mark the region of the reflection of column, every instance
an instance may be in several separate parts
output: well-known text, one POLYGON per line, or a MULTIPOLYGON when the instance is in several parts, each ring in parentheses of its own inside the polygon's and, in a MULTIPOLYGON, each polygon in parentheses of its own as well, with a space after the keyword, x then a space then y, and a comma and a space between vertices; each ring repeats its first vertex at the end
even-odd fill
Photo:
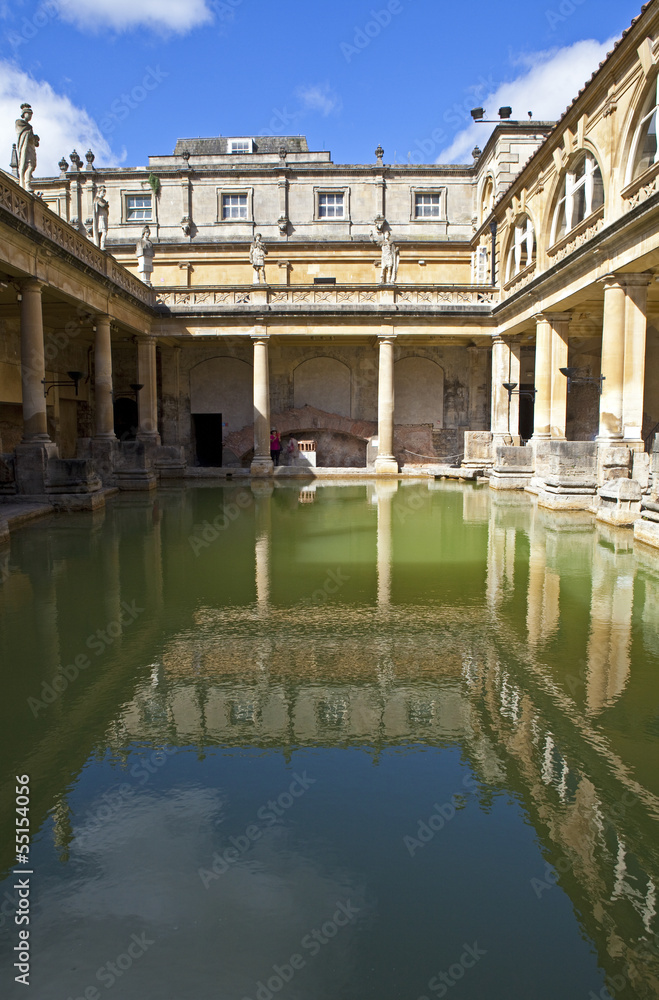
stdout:
POLYGON ((516 339, 505 340, 497 335, 492 344, 492 389, 491 396, 492 402, 491 425, 495 445, 508 441, 511 434, 516 441, 519 430, 519 395, 515 394, 509 398, 507 390, 503 387, 503 383, 515 383, 518 390, 520 379, 520 346, 516 339))
POLYGON ((534 646, 539 642, 548 639, 558 626, 560 613, 560 575, 547 567, 547 537, 545 531, 534 524, 530 537, 529 570, 527 601, 527 633, 529 646, 534 646))
POLYGON ((45 366, 41 290, 42 284, 32 278, 21 283, 21 367, 23 418, 24 424, 23 441, 50 441, 47 429, 46 401, 42 381, 45 377, 45 366))
POLYGON ((115 439, 114 426, 113 395, 110 316, 106 315, 96 317, 96 329, 94 350, 95 370, 95 437, 115 439))
POLYGON ((604 440, 621 439, 623 434, 622 409, 624 365, 625 295, 625 290, 617 276, 612 274, 603 278, 604 290, 604 304, 601 357, 601 372, 605 377, 600 398, 599 438, 604 440))
POLYGON ((398 489, 398 482, 390 483, 384 483, 378 482, 375 486, 377 501, 377 600, 379 608, 389 608, 391 601, 392 549, 392 510, 393 498, 398 489))
POLYGON ((271 534, 271 505, 272 487, 266 487, 267 493, 259 488, 255 498, 255 578, 257 606, 261 613, 267 613, 270 602, 270 556, 271 534))
POLYGON ((486 596, 488 605, 492 610, 496 609, 502 600, 505 592, 513 592, 514 582, 516 532, 514 528, 497 525, 496 520, 498 512, 494 506, 491 509, 488 530, 487 572, 486 581, 486 596))
POLYGON ((138 438, 160 444, 160 437, 158 431, 157 371, 156 366, 156 340, 152 338, 139 338, 138 343, 138 382, 144 386, 138 395, 139 421, 138 438))
POLYGON ((623 387, 623 429, 625 441, 643 449, 642 429, 643 421, 645 368, 647 289, 652 277, 645 274, 624 276, 626 290, 624 376, 623 387))
POLYGON ((588 642, 586 696, 588 708, 592 711, 599 711, 617 699, 627 683, 630 667, 631 626, 633 606, 633 552, 614 554, 599 543, 596 535, 593 551, 590 617, 590 634, 588 642))
POLYGON ((398 466, 393 453, 394 399, 394 340, 396 335, 392 333, 382 334, 379 340, 378 396, 378 453, 375 463, 375 471, 380 474, 398 474, 398 466))
POLYGON ((270 406, 269 383, 268 335, 264 332, 252 335, 253 343, 253 377, 254 421, 254 455, 250 470, 252 475, 263 476, 272 475, 274 470, 270 452, 270 406))

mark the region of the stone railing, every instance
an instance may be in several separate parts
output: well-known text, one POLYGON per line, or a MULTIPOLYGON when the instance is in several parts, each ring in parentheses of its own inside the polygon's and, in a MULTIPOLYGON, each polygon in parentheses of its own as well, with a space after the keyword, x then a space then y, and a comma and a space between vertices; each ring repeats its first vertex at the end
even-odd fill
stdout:
POLYGON ((395 307, 401 310, 422 308, 430 310, 479 308, 479 311, 486 311, 499 301, 499 290, 488 286, 371 285, 297 286, 271 286, 234 286, 164 287, 155 291, 155 306, 177 311, 232 310, 248 307, 281 309, 295 311, 308 307, 331 308, 348 306, 395 307))
POLYGON ((9 175, 0 172, 0 208, 45 237, 59 248, 72 256, 85 266, 111 281, 124 291, 149 307, 154 303, 154 291, 120 264, 107 252, 100 249, 88 238, 54 212, 40 198, 24 191, 9 175))

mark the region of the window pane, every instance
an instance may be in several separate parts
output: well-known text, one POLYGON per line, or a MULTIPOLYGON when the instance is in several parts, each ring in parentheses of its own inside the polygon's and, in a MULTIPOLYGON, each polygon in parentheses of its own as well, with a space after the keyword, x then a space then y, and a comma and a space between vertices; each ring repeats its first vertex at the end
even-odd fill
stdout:
POLYGON ((222 215, 223 219, 247 219, 247 194, 222 195, 222 215))
POLYGON ((343 193, 329 193, 325 194, 319 194, 318 208, 319 218, 343 218, 344 213, 343 206, 343 193))
POLYGON ((574 203, 572 221, 572 227, 575 226, 585 218, 586 197, 585 186, 582 184, 574 194, 574 203))
POLYGON ((126 196, 126 221, 147 221, 152 219, 151 195, 138 195, 130 196, 126 196))
POLYGON ((657 147, 656 122, 656 109, 649 119, 643 124, 638 142, 636 158, 633 175, 635 177, 650 167, 656 161, 657 147))
POLYGON ((439 218, 440 214, 440 194, 415 194, 415 217, 420 218, 439 218))

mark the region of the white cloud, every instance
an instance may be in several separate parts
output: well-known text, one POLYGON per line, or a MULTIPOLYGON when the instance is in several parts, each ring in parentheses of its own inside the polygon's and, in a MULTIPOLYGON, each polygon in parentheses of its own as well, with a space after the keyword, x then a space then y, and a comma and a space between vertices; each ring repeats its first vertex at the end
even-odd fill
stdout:
POLYGON ((12 145, 16 140, 14 121, 20 117, 20 105, 25 102, 31 104, 34 112, 32 123, 35 133, 41 138, 37 153, 37 167, 35 178, 59 174, 58 162, 63 155, 67 157, 74 147, 82 157, 90 147, 96 155, 95 166, 116 165, 119 158, 113 153, 108 141, 92 117, 83 109, 76 106, 68 97, 56 93, 49 83, 34 79, 8 62, 0 60, 0 152, 2 168, 8 171, 12 145))
POLYGON ((300 100, 303 111, 315 112, 319 112, 325 117, 336 111, 340 110, 342 106, 341 99, 332 89, 327 83, 323 85, 312 85, 299 87, 296 92, 296 97, 300 100))
MULTIPOLYGON (((523 67, 523 72, 511 81, 502 84, 476 102, 485 108, 489 119, 495 117, 500 106, 512 106, 514 119, 526 120, 528 111, 532 111, 534 120, 555 120, 559 118, 613 46, 615 39, 610 39, 602 43, 592 40, 584 40, 557 50, 521 55, 515 65, 523 67)), ((457 133, 450 145, 441 151, 435 162, 442 163, 471 162, 471 150, 476 145, 483 147, 489 134, 485 126, 473 123, 457 133)))
POLYGON ((57 0, 61 18, 84 30, 99 32, 108 27, 121 32, 144 26, 153 30, 183 34, 214 19, 206 0, 57 0))

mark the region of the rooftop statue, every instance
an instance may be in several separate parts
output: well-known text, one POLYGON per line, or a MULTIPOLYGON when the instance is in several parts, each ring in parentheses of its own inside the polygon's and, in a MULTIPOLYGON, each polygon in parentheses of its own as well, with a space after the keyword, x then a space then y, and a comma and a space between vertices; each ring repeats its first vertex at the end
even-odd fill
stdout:
MULTIPOLYGON (((391 237, 391 232, 387 229, 384 233, 381 243, 381 271, 380 280, 381 284, 390 283, 396 282, 399 259, 399 252, 397 247, 391 237)), ((372 238, 374 242, 379 242, 373 233, 372 238)))
POLYGON ((39 144, 39 136, 35 135, 30 123, 33 113, 30 104, 25 103, 21 104, 21 116, 16 122, 18 165, 18 176, 19 184, 26 190, 32 190, 32 177, 37 164, 36 148, 39 144))
POLYGON ((93 232, 95 244, 103 250, 106 250, 106 241, 108 229, 109 209, 109 204, 106 198, 106 186, 101 186, 95 194, 93 205, 93 232))
POLYGON ((138 267, 140 275, 146 284, 151 285, 151 275, 153 271, 154 246, 150 239, 150 228, 148 225, 143 228, 142 235, 136 246, 136 252, 138 260, 138 267))

